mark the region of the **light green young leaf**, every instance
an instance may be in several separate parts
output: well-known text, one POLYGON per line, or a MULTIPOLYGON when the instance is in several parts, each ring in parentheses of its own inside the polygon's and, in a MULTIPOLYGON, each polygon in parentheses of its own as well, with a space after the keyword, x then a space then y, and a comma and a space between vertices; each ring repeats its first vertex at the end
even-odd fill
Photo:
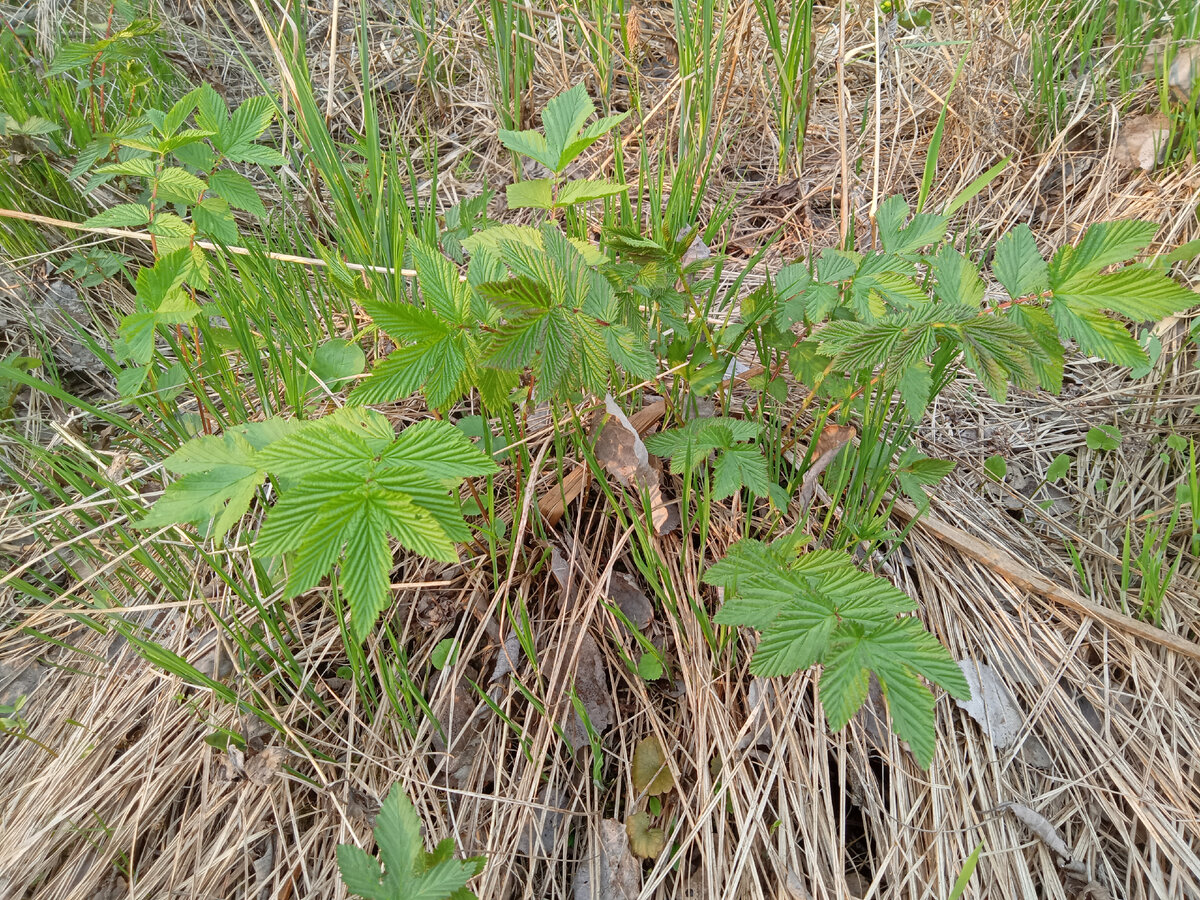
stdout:
POLYGON ((156 180, 157 186, 157 196, 165 201, 193 204, 197 202, 201 193, 206 190, 206 185, 203 180, 181 168, 175 167, 168 167, 159 172, 156 180))
POLYGON ((1062 336, 1076 342, 1083 353, 1101 357, 1116 365, 1137 368, 1148 364, 1148 357, 1136 340, 1131 336, 1125 326, 1095 310, 1078 309, 1064 302, 1055 302, 1050 305, 1049 310, 1062 336))
POLYGON ((229 157, 234 158, 235 153, 230 151, 243 151, 257 139, 269 126, 275 114, 275 105, 270 98, 263 96, 256 96, 246 99, 221 127, 215 137, 214 144, 229 157))
POLYGON ((579 82, 573 87, 550 100, 542 113, 542 119, 545 131, 546 140, 550 153, 554 159, 554 164, 550 167, 556 171, 561 171, 560 162, 568 144, 577 136, 584 123, 595 111, 594 105, 587 93, 583 83, 579 82))
POLYGON ((1078 245, 1061 247, 1055 255, 1049 267, 1051 287, 1056 291, 1097 274, 1105 267, 1128 260, 1145 250, 1153 239, 1158 227, 1155 223, 1135 220, 1097 223, 1089 227, 1078 245))
POLYGON ((559 155, 549 147, 546 137, 540 133, 532 130, 516 131, 502 129, 498 133, 501 143, 508 149, 537 161, 550 170, 555 171, 559 155))
POLYGON ((236 224, 227 201, 219 197, 213 196, 206 198, 193 208, 193 219, 197 229, 212 239, 227 245, 237 244, 238 236, 236 224))
POLYGON ((1001 238, 996 245, 993 271, 997 279, 1013 299, 1041 293, 1049 289, 1049 269, 1038 250, 1034 235, 1027 225, 1020 224, 1001 238))
POLYGON ((83 226, 87 228, 124 228, 145 225, 150 221, 150 210, 145 204, 123 203, 109 208, 85 220, 83 226))
POLYGON ((1113 273, 1088 277, 1078 276, 1055 289, 1054 296, 1056 302, 1066 303, 1078 310, 1112 310, 1136 322, 1158 320, 1191 308, 1200 303, 1200 295, 1164 274, 1139 266, 1128 266, 1113 273))
POLYGON ((568 206, 626 193, 628 186, 607 181, 589 180, 582 179, 569 182, 560 189, 557 201, 558 206, 568 206))
POLYGON ((510 209, 531 208, 549 210, 553 204, 552 189, 552 181, 546 178, 515 182, 507 186, 506 191, 507 204, 510 209))
POLYGON ((382 864, 359 848, 346 844, 337 845, 337 858, 342 877, 351 893, 369 900, 476 900, 475 895, 464 887, 467 882, 483 870, 485 861, 481 856, 461 861, 453 859, 453 843, 449 838, 440 843, 433 853, 425 852, 421 836, 421 824, 414 808, 398 784, 394 784, 383 804, 375 824, 375 840, 379 847, 382 864))

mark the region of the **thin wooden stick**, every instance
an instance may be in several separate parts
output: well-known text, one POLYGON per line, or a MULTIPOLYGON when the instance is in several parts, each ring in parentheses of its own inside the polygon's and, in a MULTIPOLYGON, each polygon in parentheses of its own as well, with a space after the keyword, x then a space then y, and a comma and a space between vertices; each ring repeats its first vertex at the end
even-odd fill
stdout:
MULTIPOLYGON (((0 218, 16 219, 44 225, 93 234, 101 234, 113 237, 149 242, 154 238, 151 234, 105 227, 91 227, 78 223, 29 213, 18 210, 0 209, 0 218)), ((266 251, 261 254, 273 260, 317 267, 327 267, 328 263, 324 259, 266 251)), ((343 266, 354 271, 399 275, 403 277, 416 277, 416 271, 411 269, 396 269, 345 262, 343 266)), ((195 245, 209 251, 224 250, 234 255, 249 256, 256 251, 238 246, 220 246, 207 241, 195 240, 195 245)))
POLYGON ((1095 603, 1058 584, 1019 560, 1005 550, 926 514, 918 518, 916 508, 905 501, 897 500, 892 511, 907 520, 916 519, 916 527, 958 550, 1021 589, 1040 595, 1053 602, 1081 613, 1110 627, 1145 641, 1159 645, 1190 659, 1200 662, 1200 645, 1179 635, 1173 634, 1095 603))

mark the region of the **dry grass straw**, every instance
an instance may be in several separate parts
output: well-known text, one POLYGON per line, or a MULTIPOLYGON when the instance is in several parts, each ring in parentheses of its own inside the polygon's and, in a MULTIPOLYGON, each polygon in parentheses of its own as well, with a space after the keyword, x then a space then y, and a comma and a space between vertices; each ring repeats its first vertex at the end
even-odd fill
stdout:
MULTIPOLYGON (((627 542, 592 490, 575 506, 574 531, 553 538, 571 573, 567 595, 546 573, 511 572, 495 595, 472 565, 446 572, 410 559, 398 563, 395 620, 419 673, 441 637, 458 636, 463 658, 423 687, 447 740, 426 719, 412 732, 394 715, 369 716, 333 673, 343 659, 336 622, 319 591, 282 611, 300 641, 293 648, 328 712, 301 698, 272 709, 285 734, 258 734, 258 743, 291 748, 280 769, 267 766, 256 781, 226 779, 227 756, 201 740, 217 727, 247 729, 231 706, 150 666, 121 641, 83 627, 65 613, 6 606, 15 627, 0 639, 0 660, 18 670, 49 664, 27 707, 34 736, 58 755, 9 737, 0 746, 0 895, 57 899, 104 897, 342 897, 333 850, 338 841, 368 842, 371 811, 394 781, 403 781, 434 839, 452 835, 463 851, 490 856, 476 889, 482 898, 565 898, 599 820, 632 812, 631 754, 638 740, 655 733, 667 749, 680 789, 664 801, 681 864, 647 866, 643 898, 943 898, 976 843, 985 849, 967 897, 1084 897, 1043 843, 1000 806, 1017 801, 1044 815, 1114 898, 1200 897, 1199 680, 1195 665, 1015 589, 1002 577, 915 530, 895 579, 920 601, 923 618, 954 654, 996 667, 1027 712, 1025 751, 997 750, 973 720, 942 698, 938 760, 927 774, 866 710, 841 735, 828 735, 808 675, 759 683, 729 649, 713 655, 687 602, 717 603, 697 577, 704 559, 670 535, 657 544, 680 609, 651 626, 680 680, 649 684, 631 675, 615 648, 634 649, 603 602, 613 570, 633 572, 627 542), (584 633, 600 645, 617 723, 603 738, 605 785, 592 783, 590 749, 573 760, 551 725, 572 715, 563 693, 579 664, 584 633), (539 668, 520 660, 515 674, 551 714, 542 716, 507 676, 489 681, 508 631, 497 614, 521 600, 529 608, 539 668), (72 651, 22 638, 16 629, 33 621, 72 651), (476 678, 508 721, 481 705, 462 676, 476 678)), ((722 146, 704 204, 706 215, 735 192, 746 198, 725 234, 739 243, 784 227, 774 259, 835 241, 844 190, 864 241, 873 204, 897 190, 915 197, 931 132, 959 58, 968 53, 966 70, 950 101, 933 209, 1006 154, 1015 163, 963 209, 958 222, 984 241, 1025 220, 1050 244, 1074 239, 1088 222, 1133 215, 1161 222, 1165 245, 1195 238, 1200 166, 1149 177, 1117 170, 1107 161, 1114 116, 1080 102, 1075 128, 1044 154, 1034 154, 1014 79, 1021 79, 1023 37, 1012 32, 1000 3, 936 18, 928 41, 891 34, 876 65, 871 21, 851 16, 846 71, 850 160, 865 159, 849 187, 840 184, 838 105, 832 86, 837 9, 818 9, 818 79, 803 169, 791 191, 778 191, 757 27, 745 1, 733 4, 739 51, 727 59, 722 146)), ((1020 396, 1001 408, 968 387, 943 397, 921 435, 928 452, 961 462, 933 514, 1005 548, 1079 591, 1062 539, 1079 546, 1090 585, 1115 583, 1124 524, 1172 502, 1174 477, 1149 442, 1166 414, 1175 433, 1197 437, 1195 370, 1190 352, 1171 357, 1152 391, 1126 384, 1098 366, 1076 361, 1066 397, 1020 396), (1088 426, 1115 423, 1133 437, 1117 454, 1082 456, 1053 516, 1020 499, 1009 511, 982 492, 981 460, 1000 451, 1038 473, 1056 453, 1078 451, 1088 426)), ((372 8, 372 67, 391 100, 397 134, 436 133, 445 152, 439 182, 447 202, 509 177, 498 142, 478 2, 447 10, 431 40, 448 67, 440 109, 426 102, 413 42, 389 25, 394 10, 372 8)), ((156 608, 153 593, 127 598, 158 641, 193 662, 209 658, 214 611, 248 616, 225 588, 197 570, 195 606, 156 608)), ((337 123, 356 127, 356 11, 341 4, 335 48, 325 27, 311 57, 337 123)), ((561 15, 539 11, 538 72, 530 109, 590 72, 561 15)), ((1195 639, 1200 618, 1197 561, 1189 557, 1163 607, 1163 627, 1195 639)), ((677 76, 642 82, 655 115, 641 125, 651 148, 670 146, 677 76)), ((741 531, 737 515, 718 510, 708 561, 741 531)), ((397 665, 385 643, 370 641, 368 669, 386 673, 397 665)), ((191 9, 194 20, 249 22, 220 5, 191 9)), ((669 10, 643 5, 644 30, 670 30, 669 10)), ((17 547, 28 531, 11 518, 0 541, 17 547)), ((244 694, 256 676, 235 668, 225 681, 244 694)), ((513 512, 533 550, 526 509, 513 512)))

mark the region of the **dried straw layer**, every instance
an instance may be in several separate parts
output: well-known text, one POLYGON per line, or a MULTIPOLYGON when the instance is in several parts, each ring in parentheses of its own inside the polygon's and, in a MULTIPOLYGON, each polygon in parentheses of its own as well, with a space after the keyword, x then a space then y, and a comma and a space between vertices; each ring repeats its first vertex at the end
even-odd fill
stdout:
MULTIPOLYGON (((718 510, 708 548, 665 537, 654 548, 680 609, 651 623, 678 681, 646 684, 620 658, 634 647, 605 602, 623 574, 654 596, 595 490, 573 505, 573 526, 542 548, 556 560, 534 574, 514 570, 495 592, 470 562, 446 572, 402 556, 395 572, 394 630, 405 637, 410 672, 425 672, 437 641, 455 635, 464 647, 458 663, 417 686, 446 733, 424 716, 369 709, 337 672, 346 655, 323 590, 275 609, 300 670, 273 683, 308 686, 289 694, 239 666, 217 639, 217 616, 251 625, 256 613, 197 564, 194 604, 162 604, 149 583, 121 599, 127 617, 239 699, 262 694, 279 729, 265 728, 207 687, 164 674, 123 639, 86 627, 101 614, 31 607, 4 595, 0 688, 29 695, 30 741, 6 737, 0 745, 0 892, 5 897, 342 897, 333 850, 340 841, 369 846, 369 821, 390 784, 403 781, 430 833, 490 859, 475 889, 482 898, 568 898, 582 862, 595 853, 601 822, 637 809, 630 773, 634 745, 651 733, 665 746, 678 787, 663 802, 680 862, 646 865, 644 898, 944 898, 975 844, 985 847, 968 897, 1200 897, 1200 700, 1195 659, 1016 586, 1005 573, 916 528, 888 572, 920 601, 923 618, 955 655, 997 671, 1022 714, 1017 739, 1005 750, 944 697, 939 704, 940 753, 931 771, 921 772, 868 708, 840 735, 827 734, 809 675, 759 683, 744 670, 751 637, 713 656, 691 602, 712 612, 718 600, 697 576, 740 533, 742 509, 718 510), (612 712, 598 762, 585 744, 573 755, 552 723, 574 728, 566 687, 574 682, 602 685, 589 704, 612 712), (537 672, 494 623, 501 607, 524 601, 539 655, 537 672), (1013 812, 1012 802, 1039 813, 1074 851, 1070 868, 1013 812), (223 728, 249 739, 244 758, 204 742, 223 728), (480 684, 504 718, 479 701, 465 678, 480 684), (36 627, 62 645, 31 641, 21 628, 36 627)), ((838 10, 818 7, 818 83, 802 175, 779 186, 760 65, 764 44, 749 0, 731 4, 721 153, 703 203, 708 213, 736 194, 746 198, 725 228, 735 252, 783 226, 775 260, 836 237, 843 193, 862 228, 874 201, 897 191, 915 196, 929 139, 962 51, 969 59, 949 105, 934 207, 1007 154, 1015 163, 964 208, 961 222, 985 240, 1024 220, 1050 245, 1073 239, 1089 222, 1132 215, 1161 222, 1164 245, 1195 238, 1198 165, 1151 177, 1112 164, 1113 114, 1081 97, 1074 126, 1042 154, 1033 148, 1018 92, 1023 44, 999 4, 939 17, 920 41, 895 35, 875 62, 872 22, 851 18, 843 99, 833 89, 838 10)), ((1062 543, 1075 545, 1094 598, 1117 581, 1124 525, 1171 504, 1178 474, 1160 460, 1153 439, 1165 429, 1196 437, 1196 370, 1175 322, 1153 391, 1136 390, 1103 368, 1077 361, 1066 398, 1020 395, 1000 408, 968 388, 941 399, 921 437, 927 452, 961 462, 932 515, 1016 556, 1065 587, 1084 593, 1062 543), (1036 474, 1095 424, 1119 424, 1133 439, 1112 455, 1082 455, 1066 490, 1022 495, 984 487, 981 460, 1000 451, 1036 474)), ((448 12, 432 41, 456 80, 435 114, 422 99, 421 64, 405 26, 390 28, 392 10, 372 10, 372 68, 395 103, 398 134, 428 124, 443 147, 442 203, 506 181, 509 166, 497 146, 488 59, 474 4, 448 12), (462 176, 459 150, 477 162, 462 176)), ((344 6, 313 44, 314 77, 341 128, 355 127, 357 76, 352 12, 344 6)), ((533 108, 592 69, 556 12, 540 12, 533 108)), ((1186 643, 1200 638, 1197 559, 1188 555, 1163 605, 1162 628, 1186 643)), ((651 147, 671 147, 680 80, 664 50, 661 78, 648 81, 651 147)), ((6 556, 60 575, 70 546, 34 547, 31 523, 9 516, 0 537, 6 556)), ((187 9, 198 31, 224 16, 270 66, 270 52, 244 12, 220 5, 187 9)), ((220 60, 224 39, 217 28, 200 43, 189 31, 188 55, 227 80, 234 94, 250 81, 220 60)), ((381 683, 396 684, 395 649, 373 638, 366 663, 381 683)), ((642 33, 670 32, 669 12, 647 5, 642 33)), ((147 472, 127 459, 118 474, 137 484, 147 472)), ((534 551, 525 508, 510 511, 534 551)), ((58 429, 49 444, 70 453, 70 432, 58 429)), ((555 467, 543 453, 546 490, 555 467)), ((248 567, 244 548, 227 560, 248 567)))

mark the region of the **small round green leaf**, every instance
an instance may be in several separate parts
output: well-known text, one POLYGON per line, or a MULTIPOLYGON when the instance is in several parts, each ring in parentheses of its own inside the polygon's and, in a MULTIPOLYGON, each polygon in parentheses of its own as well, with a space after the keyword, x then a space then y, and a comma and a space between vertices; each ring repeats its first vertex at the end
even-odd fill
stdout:
POLYGON ((431 655, 431 662, 436 669, 440 671, 449 665, 453 665, 457 659, 458 653, 458 642, 452 638, 445 638, 435 647, 431 655))
POLYGON ((1051 463, 1047 469, 1045 475, 1046 482, 1054 482, 1059 480, 1067 474, 1070 468, 1071 462, 1071 457, 1066 454, 1059 454, 1051 463))
POLYGON ((984 463, 984 469, 991 478, 996 481, 1002 481, 1005 477, 1008 470, 1007 463, 1004 457, 997 454, 986 459, 984 463))
POLYGON ((1089 449, 1103 451, 1109 451, 1117 449, 1123 440, 1123 436, 1120 430, 1113 426, 1099 426, 1089 429, 1086 436, 1086 443, 1089 449))
POLYGON ((660 679, 663 675, 663 667, 662 662, 655 653, 645 653, 639 659, 637 665, 637 671, 639 676, 644 680, 650 682, 660 679))

